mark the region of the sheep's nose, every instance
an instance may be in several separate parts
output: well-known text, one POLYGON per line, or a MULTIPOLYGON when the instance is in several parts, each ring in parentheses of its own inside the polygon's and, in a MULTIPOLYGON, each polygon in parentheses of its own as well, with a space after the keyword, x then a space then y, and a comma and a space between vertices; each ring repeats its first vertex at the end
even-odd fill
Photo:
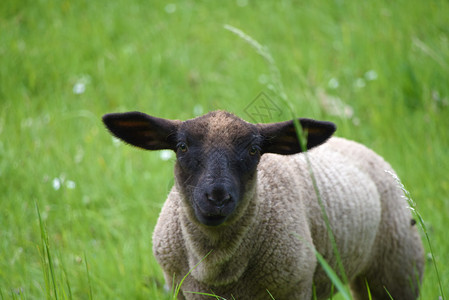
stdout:
POLYGON ((231 196, 226 190, 223 186, 214 186, 210 191, 206 193, 206 196, 207 200, 217 207, 222 207, 231 201, 232 197, 231 196))

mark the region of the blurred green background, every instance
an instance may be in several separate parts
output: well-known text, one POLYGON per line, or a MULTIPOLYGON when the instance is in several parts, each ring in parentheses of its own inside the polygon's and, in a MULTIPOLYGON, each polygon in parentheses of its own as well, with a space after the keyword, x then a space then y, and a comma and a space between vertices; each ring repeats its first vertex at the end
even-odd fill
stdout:
MULTIPOLYGON (((314 1, 192 1, 174 2, 127 0, 108 1, 4 0, 0 2, 0 298, 35 299, 47 298, 104 299, 170 299, 163 287, 163 277, 151 251, 151 234, 161 207, 173 182, 172 172, 174 157, 165 152, 143 152, 116 142, 103 127, 100 117, 105 113, 138 110, 164 118, 187 119, 214 109, 226 109, 248 120, 273 122, 292 118, 285 98, 296 116, 330 120, 338 124, 337 134, 363 143, 385 157, 396 170, 411 193, 428 228, 446 295, 449 291, 449 241, 447 234, 449 207, 449 2, 441 0, 358 1, 354 0, 314 1), (238 28, 263 45, 263 51, 271 53, 274 62, 270 63, 246 40, 224 28, 225 24, 238 28), (49 252, 43 248, 36 202, 48 233, 49 252), (261 104, 267 103, 276 109, 261 121, 255 111, 266 113, 261 104), (46 253, 51 253, 51 269, 46 253)), ((420 299, 437 299, 440 294, 436 274, 429 258, 420 299)))

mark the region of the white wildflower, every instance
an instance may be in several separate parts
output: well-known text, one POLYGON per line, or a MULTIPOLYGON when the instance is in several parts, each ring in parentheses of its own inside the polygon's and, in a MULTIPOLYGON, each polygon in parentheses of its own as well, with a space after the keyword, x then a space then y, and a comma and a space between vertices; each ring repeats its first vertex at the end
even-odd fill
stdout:
POLYGON ((78 94, 76 95, 83 94, 86 90, 86 85, 90 83, 91 79, 89 75, 84 75, 75 82, 75 83, 72 90, 74 94, 78 94))
POLYGON ((354 86, 358 88, 363 88, 367 85, 366 84, 365 80, 361 78, 357 78, 354 83, 354 86))
POLYGON ((165 161, 170 160, 173 156, 173 152, 170 150, 164 150, 160 151, 160 158, 165 161))
POLYGON ((54 178, 52 182, 52 187, 53 185, 54 190, 59 190, 61 186, 61 180, 58 178, 54 178))
POLYGON ((115 137, 112 137, 112 142, 115 147, 119 147, 121 144, 121 140, 115 137))
POLYGON ((75 182, 71 180, 67 180, 66 183, 65 182, 67 188, 70 189, 75 189, 76 185, 76 184, 75 182))
POLYGON ((237 0, 236 2, 239 7, 244 7, 248 5, 248 0, 237 0))
POLYGON ((378 77, 378 75, 376 71, 374 70, 370 70, 365 73, 364 78, 368 81, 372 81, 377 79, 378 77))
POLYGON ((52 186, 55 191, 59 190, 64 186, 69 189, 73 189, 76 187, 76 183, 72 180, 66 180, 66 178, 65 174, 62 174, 58 177, 57 177, 52 180, 52 186))
POLYGON ((338 79, 334 78, 331 78, 328 83, 328 87, 332 89, 335 89, 339 87, 339 83, 338 79))
POLYGON ((177 8, 176 5, 177 4, 171 3, 170 3, 166 5, 165 8, 166 13, 171 14, 175 12, 177 8))
POLYGON ((73 88, 73 93, 76 94, 83 94, 85 92, 86 88, 86 87, 85 83, 81 82, 77 82, 77 84, 76 82, 73 88))
POLYGON ((193 111, 194 115, 197 116, 202 115, 204 110, 202 105, 198 104, 194 106, 193 111))

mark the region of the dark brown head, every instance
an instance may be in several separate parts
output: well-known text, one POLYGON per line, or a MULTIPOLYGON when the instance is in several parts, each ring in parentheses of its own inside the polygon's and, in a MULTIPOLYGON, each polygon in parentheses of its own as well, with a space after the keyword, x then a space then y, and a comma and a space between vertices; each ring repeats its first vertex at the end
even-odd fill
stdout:
MULTIPOLYGON (((293 121, 267 124, 253 124, 246 122, 232 114, 222 111, 214 111, 203 116, 183 122, 158 118, 138 112, 108 114, 103 117, 103 121, 113 135, 132 145, 149 150, 169 149, 175 151, 177 158, 175 169, 176 182, 184 200, 189 207, 193 220, 207 226, 216 226, 224 223, 235 215, 247 193, 251 192, 258 164, 262 155, 266 153, 273 153, 286 155, 298 153, 302 151, 297 132, 293 121)), ((323 122, 307 119, 298 119, 306 137, 306 148, 310 149, 323 143, 333 134, 336 128, 334 124, 329 122, 323 122)))

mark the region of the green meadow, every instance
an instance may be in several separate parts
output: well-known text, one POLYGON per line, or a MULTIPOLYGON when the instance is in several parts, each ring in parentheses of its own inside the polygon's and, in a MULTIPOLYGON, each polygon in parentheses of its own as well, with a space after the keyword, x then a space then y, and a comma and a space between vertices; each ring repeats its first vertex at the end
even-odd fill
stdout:
POLYGON ((31 1, 2 0, 0 4, 0 299, 172 299, 165 290, 162 273, 152 254, 151 236, 160 210, 173 181, 174 156, 167 152, 145 152, 123 144, 113 139, 100 121, 104 113, 139 110, 155 116, 176 119, 188 119, 215 109, 225 109, 251 122, 272 122, 290 119, 292 115, 334 121, 338 125, 337 135, 359 141, 381 154, 396 170, 412 197, 425 223, 433 251, 434 259, 426 242, 427 263, 421 299, 439 299, 441 285, 449 298, 449 175, 449 2, 441 0, 357 1, 353 0, 317 1, 183 1, 175 2, 134 0, 98 1, 41 0, 31 1), (434 261, 439 269, 440 281, 434 267, 434 261))

